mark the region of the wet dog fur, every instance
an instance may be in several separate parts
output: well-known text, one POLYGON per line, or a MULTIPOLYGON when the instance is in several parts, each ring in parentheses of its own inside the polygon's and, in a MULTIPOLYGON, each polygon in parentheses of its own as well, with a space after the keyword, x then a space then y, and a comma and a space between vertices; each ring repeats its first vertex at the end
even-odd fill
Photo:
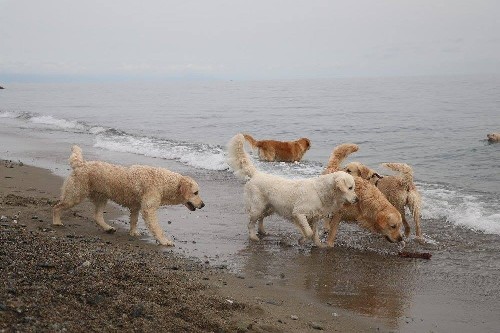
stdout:
POLYGON ((400 173, 396 175, 382 176, 370 168, 359 162, 350 162, 341 169, 356 177, 357 176, 369 181, 377 187, 385 196, 394 207, 400 212, 405 230, 405 236, 408 237, 411 231, 411 227, 406 219, 405 211, 405 207, 409 208, 415 224, 415 233, 418 240, 422 241, 421 220, 421 196, 413 181, 413 171, 411 167, 404 163, 383 163, 382 166, 400 173))
POLYGON ((354 190, 355 185, 353 177, 342 171, 307 179, 289 179, 261 172, 256 169, 244 148, 244 138, 243 134, 236 134, 228 144, 228 157, 227 162, 238 177, 246 181, 244 189, 245 203, 250 220, 248 226, 249 238, 254 241, 260 240, 255 229, 258 222, 258 232, 262 235, 266 234, 263 222, 264 218, 275 213, 291 221, 300 229, 302 236, 300 243, 312 238, 316 246, 323 246, 319 238, 317 222, 330 214, 335 213, 345 202, 354 203, 358 200, 354 190))
POLYGON ((250 134, 244 134, 245 139, 249 142, 253 149, 257 149, 259 157, 259 159, 270 162, 274 161, 283 162, 297 162, 301 160, 306 152, 310 148, 311 144, 310 140, 306 138, 302 138, 295 141, 259 140, 255 140, 250 134))
MULTIPOLYGON (((340 221, 352 222, 357 222, 360 226, 373 232, 381 234, 390 242, 400 242, 403 238, 401 234, 402 218, 399 212, 375 186, 368 181, 360 177, 354 176, 355 184, 355 190, 358 200, 355 204, 348 205, 344 205, 336 212, 331 215, 329 219, 325 219, 325 229, 328 230, 327 245, 333 248, 340 221)), ((328 164, 323 174, 327 174, 339 170, 342 162, 349 154, 358 150, 358 146, 354 144, 343 144, 336 147, 331 154, 328 164)))
POLYGON ((129 235, 138 236, 137 226, 139 213, 140 212, 147 226, 160 245, 174 246, 173 242, 167 239, 159 225, 157 217, 157 211, 160 206, 183 204, 191 211, 204 207, 204 203, 200 197, 198 184, 191 178, 165 169, 142 165, 135 165, 128 167, 121 166, 99 161, 84 161, 81 149, 77 146, 73 146, 69 161, 73 171, 65 180, 62 187, 60 201, 53 207, 53 225, 64 225, 61 221, 61 213, 66 210, 78 204, 88 197, 95 206, 95 222, 107 232, 115 232, 115 228, 107 224, 104 220, 103 214, 107 201, 111 200, 130 210, 130 226, 129 235))
POLYGON ((487 135, 488 141, 491 143, 495 143, 500 142, 500 133, 490 133, 488 134, 487 135))

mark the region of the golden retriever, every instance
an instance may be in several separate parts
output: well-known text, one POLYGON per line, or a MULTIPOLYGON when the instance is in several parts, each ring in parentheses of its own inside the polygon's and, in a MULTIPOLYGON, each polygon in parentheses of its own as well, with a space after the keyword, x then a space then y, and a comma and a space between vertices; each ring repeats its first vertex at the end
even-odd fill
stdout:
POLYGON ((495 143, 500 142, 500 133, 489 133, 491 134, 487 134, 488 141, 491 143, 495 143))
MULTIPOLYGON (((328 231, 327 245, 333 247, 339 225, 341 221, 352 222, 357 222, 363 227, 373 232, 381 234, 390 242, 399 242, 403 240, 401 233, 402 219, 401 214, 373 184, 359 177, 355 176, 355 191, 358 198, 357 203, 350 205, 343 205, 342 208, 330 216, 330 219, 325 220, 325 227, 328 231)), ((343 144, 338 146, 333 150, 326 168, 324 174, 338 171, 342 162, 347 155, 358 150, 358 146, 354 144, 343 144)))
POLYGON ((411 228, 406 219, 405 212, 405 207, 408 207, 415 223, 415 231, 417 239, 420 241, 422 240, 422 234, 420 222, 421 212, 421 196, 413 181, 413 171, 411 167, 404 163, 384 163, 381 165, 399 173, 400 175, 382 176, 363 164, 358 162, 349 162, 342 170, 354 176, 358 176, 369 181, 373 184, 384 194, 391 204, 397 208, 401 215, 406 237, 410 235, 411 228))
POLYGON ((301 160, 306 151, 311 147, 310 139, 304 138, 294 141, 288 141, 264 140, 258 141, 248 134, 243 134, 246 140, 249 142, 253 149, 257 149, 259 157, 262 160, 270 162, 274 161, 283 162, 297 162, 301 160))
POLYGON ((204 207, 204 203, 200 197, 198 185, 193 179, 165 169, 141 165, 135 165, 128 167, 119 166, 100 161, 84 161, 81 149, 77 146, 73 146, 69 160, 73 171, 65 180, 63 185, 60 199, 53 209, 53 225, 63 225, 61 221, 61 213, 88 198, 95 204, 95 222, 106 231, 112 233, 116 230, 104 221, 103 212, 108 199, 128 208, 130 212, 130 227, 129 234, 133 236, 138 235, 137 228, 138 216, 140 211, 147 226, 160 245, 173 246, 173 242, 167 239, 158 223, 156 210, 161 206, 183 204, 191 211, 204 207))
POLYGON ((246 180, 245 189, 245 197, 246 209, 249 214, 250 220, 248 227, 250 240, 259 241, 256 229, 256 225, 258 221, 258 233, 266 235, 263 223, 264 218, 275 213, 293 222, 302 231, 302 238, 298 241, 302 243, 307 239, 312 239, 317 246, 323 246, 318 235, 317 222, 340 208, 344 202, 354 203, 358 200, 354 190, 355 185, 353 177, 344 172, 335 172, 330 174, 308 179, 288 179, 258 171, 253 164, 250 158, 244 149, 244 138, 243 134, 236 134, 228 144, 228 164, 239 178, 246 180))

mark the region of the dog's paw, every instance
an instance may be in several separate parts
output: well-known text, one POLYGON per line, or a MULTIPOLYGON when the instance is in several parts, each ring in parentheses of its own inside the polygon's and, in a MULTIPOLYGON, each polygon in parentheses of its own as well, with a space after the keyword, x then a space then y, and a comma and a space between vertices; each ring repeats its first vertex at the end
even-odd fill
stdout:
POLYGON ((175 246, 173 242, 169 240, 165 239, 166 240, 156 241, 160 244, 158 245, 173 247, 175 246))
POLYGON ((57 222, 59 223, 53 223, 52 225, 56 227, 61 227, 65 225, 61 222, 57 222))
POLYGON ((141 234, 136 230, 132 231, 129 231, 129 235, 135 237, 139 236, 141 234))
POLYGON ((417 242, 422 245, 425 245, 427 242, 422 236, 418 237, 417 235, 415 238, 416 242, 417 242))
POLYGON ((112 227, 108 229, 107 228, 106 233, 107 233, 111 234, 116 232, 116 229, 113 227, 112 227))
POLYGON ((320 242, 316 242, 313 244, 319 248, 325 248, 328 246, 324 243, 320 242))
POLYGON ((303 237, 301 237, 298 241, 299 245, 304 245, 308 239, 309 238, 303 237))
POLYGON ((258 241, 260 240, 258 236, 256 235, 251 235, 249 236, 250 240, 254 241, 258 241))

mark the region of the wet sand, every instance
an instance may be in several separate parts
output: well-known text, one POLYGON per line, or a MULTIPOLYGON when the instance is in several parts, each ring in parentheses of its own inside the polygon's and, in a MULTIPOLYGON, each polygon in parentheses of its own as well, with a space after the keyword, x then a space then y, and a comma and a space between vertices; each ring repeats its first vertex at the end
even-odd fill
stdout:
MULTIPOLYGON (((398 247, 353 225, 341 225, 335 250, 319 249, 310 245, 297 246, 298 232, 294 226, 278 217, 270 217, 265 223, 271 235, 256 243, 248 240, 242 190, 243 184, 226 172, 209 172, 190 169, 172 169, 195 178, 200 185, 200 193, 207 205, 204 209, 190 212, 183 206, 162 208, 159 213, 163 228, 176 244, 175 248, 157 247, 140 219, 139 225, 142 235, 138 238, 128 237, 128 211, 109 203, 106 218, 119 230, 111 235, 102 232, 91 219, 93 208, 87 202, 64 214, 65 228, 51 228, 50 205, 58 196, 63 179, 44 169, 13 164, 13 169, 2 165, 0 171, 1 215, 11 216, 22 210, 20 223, 37 232, 29 235, 42 239, 47 235, 61 242, 68 242, 74 234, 89 240, 85 246, 97 253, 103 245, 128 253, 140 253, 141 259, 131 259, 144 265, 152 264, 160 272, 167 271, 178 284, 186 277, 174 274, 188 271, 189 279, 201 283, 206 289, 179 286, 180 293, 215 294, 223 311, 216 311, 205 316, 226 323, 220 330, 233 331, 238 327, 243 331, 312 332, 322 329, 327 332, 471 332, 496 332, 500 321, 497 310, 500 305, 498 239, 497 235, 479 235, 469 230, 452 230, 439 220, 423 220, 423 231, 441 242, 422 245, 409 241, 406 250, 432 252, 431 261, 397 257, 398 247), (8 194, 20 196, 25 204, 5 205, 8 194), (163 269, 174 266, 183 268, 175 271, 163 269), (32 214, 39 216, 39 220, 30 219, 32 214), (39 230, 49 228, 49 234, 39 230), (32 203, 31 198, 43 199, 32 203), (228 308, 226 303, 238 305, 228 308), (163 259, 166 263, 155 264, 163 259), (176 264, 169 262, 174 257, 176 264)), ((192 301, 183 299, 186 307, 209 309, 215 306, 201 297, 192 301)), ((5 304, 10 289, 4 283, 0 303, 5 304)), ((103 326, 120 316, 120 312, 111 312, 108 319, 103 319, 103 326)), ((142 158, 144 164, 157 165, 166 161, 142 158)), ((25 316, 10 317, 15 323, 24 325, 25 316)), ((207 326, 189 326, 201 331, 211 331, 207 326)), ((109 160, 120 160, 119 154, 105 156, 109 160)), ((150 317, 150 325, 161 325, 160 321, 150 317)), ((108 261, 120 261, 120 255, 114 254, 108 261)), ((84 311, 103 311, 88 305, 84 311)), ((95 152, 84 149, 90 160, 95 152)), ((130 283, 141 276, 127 273, 132 276, 130 283)), ((160 326, 142 326, 145 331, 160 326)), ((6 311, 0 312, 3 323, 6 311)), ((147 280, 146 285, 159 283, 147 280)), ((37 303, 36 297, 32 296, 31 302, 37 303)), ((93 274, 103 273, 96 269, 93 274)), ((71 303, 61 305, 69 308, 71 303)))
MULTIPOLYGON (((92 221, 92 205, 86 202, 63 214, 64 227, 51 227, 51 207, 57 200, 62 179, 45 169, 3 161, 0 166, 0 215, 4 216, 0 235, 2 239, 0 281, 0 331, 79 331, 83 325, 90 330, 107 331, 166 331, 207 332, 215 331, 236 332, 310 332, 321 330, 329 332, 363 332, 384 328, 365 318, 345 314, 333 305, 326 303, 319 305, 279 281, 268 281, 252 273, 232 274, 222 265, 211 265, 179 255, 175 249, 156 246, 146 234, 142 240, 128 236, 126 228, 119 222, 125 211, 116 206, 108 205, 106 219, 113 221, 118 229, 115 234, 105 234, 92 221)), ((282 273, 282 281, 288 281, 287 273, 282 273)))

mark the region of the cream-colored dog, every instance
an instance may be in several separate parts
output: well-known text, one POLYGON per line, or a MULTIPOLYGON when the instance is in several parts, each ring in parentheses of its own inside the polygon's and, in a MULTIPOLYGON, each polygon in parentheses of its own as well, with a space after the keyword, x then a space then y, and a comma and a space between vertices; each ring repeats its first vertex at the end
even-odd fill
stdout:
POLYGON ((266 235, 263 223, 264 218, 275 213, 293 222, 299 228, 302 233, 301 243, 308 239, 312 239, 317 246, 323 246, 319 238, 317 222, 328 215, 337 211, 345 202, 354 203, 358 200, 354 191, 355 185, 353 177, 342 171, 307 179, 288 179, 258 171, 252 163, 250 158, 244 149, 244 138, 243 134, 238 134, 230 140, 228 147, 228 163, 238 177, 247 181, 245 185, 245 201, 250 220, 248 227, 250 239, 255 241, 259 240, 255 226, 258 222, 258 233, 266 235))
POLYGON ((500 133, 490 133, 488 134, 487 135, 488 141, 491 143, 495 143, 500 142, 500 133))
POLYGON ((191 211, 205 207, 199 195, 198 184, 191 178, 165 169, 141 165, 126 167, 115 165, 100 161, 84 161, 81 149, 77 146, 73 146, 71 155, 69 159, 73 171, 64 182, 60 199, 53 209, 53 225, 63 225, 61 221, 61 213, 88 198, 95 204, 95 220, 106 232, 115 233, 115 229, 104 221, 103 212, 108 199, 130 209, 130 229, 129 234, 134 236, 138 235, 137 229, 138 217, 140 211, 147 226, 161 245, 174 246, 173 242, 167 239, 158 223, 157 210, 160 206, 183 204, 191 211))

